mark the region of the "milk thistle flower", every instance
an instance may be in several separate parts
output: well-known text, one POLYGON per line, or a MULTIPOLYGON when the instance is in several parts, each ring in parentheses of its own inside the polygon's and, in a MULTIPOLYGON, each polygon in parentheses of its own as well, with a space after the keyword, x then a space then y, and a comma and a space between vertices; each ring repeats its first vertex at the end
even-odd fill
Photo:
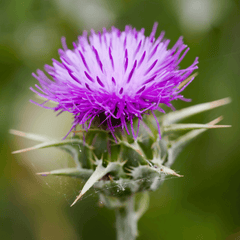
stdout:
POLYGON ((220 117, 206 124, 190 123, 178 123, 184 119, 194 115, 229 103, 231 99, 227 98, 216 101, 200 104, 166 114, 162 116, 155 116, 154 111, 164 112, 160 103, 172 108, 172 101, 178 99, 188 101, 180 94, 194 78, 194 74, 189 76, 197 67, 198 59, 196 58, 191 66, 185 69, 179 69, 179 64, 189 50, 180 37, 172 49, 167 49, 170 41, 163 39, 164 32, 155 40, 157 24, 155 24, 149 37, 145 37, 143 28, 140 32, 127 25, 123 32, 113 27, 109 32, 105 29, 97 34, 93 30, 88 38, 86 31, 80 36, 77 43, 73 43, 74 50, 68 50, 64 37, 62 40, 63 48, 59 50, 61 63, 53 59, 53 66, 45 65, 45 70, 52 77, 52 81, 39 69, 33 76, 39 81, 40 85, 35 85, 37 90, 31 88, 31 90, 47 100, 39 106, 50 108, 45 105, 48 101, 55 101, 58 105, 52 109, 60 113, 67 111, 73 114, 74 121, 69 132, 80 124, 86 130, 90 130, 62 140, 45 137, 41 135, 12 130, 10 132, 16 135, 40 142, 40 143, 32 147, 15 151, 12 153, 18 153, 45 148, 55 147, 70 154, 75 164, 75 167, 58 169, 37 173, 41 176, 60 176, 82 179, 85 183, 82 189, 73 202, 71 206, 78 202, 91 188, 95 188, 101 204, 116 211, 116 227, 118 240, 135 240, 138 234, 137 227, 138 221, 147 209, 149 201, 148 192, 157 190, 163 182, 166 175, 182 176, 170 168, 184 147, 195 138, 208 129, 229 127, 229 125, 216 125, 223 119, 220 117), (102 129, 90 127, 97 123, 101 124, 102 129), (116 132, 116 128, 122 129, 122 133, 127 132, 130 136, 116 132), (135 202, 135 195, 139 193, 139 199, 135 202), (128 131, 130 126, 132 134, 128 131), (151 116, 144 117, 147 113, 151 116))
MULTIPOLYGON (((104 123, 114 136, 114 132, 117 127, 124 129, 130 134, 126 123, 130 123, 133 137, 136 139, 138 134, 139 126, 144 114, 152 113, 155 118, 154 111, 165 112, 158 106, 161 103, 173 108, 171 101, 178 99, 188 101, 180 94, 184 89, 194 78, 193 76, 188 83, 183 87, 179 88, 180 84, 197 68, 198 58, 194 60, 193 64, 185 69, 179 69, 179 64, 189 50, 183 41, 181 36, 172 48, 168 50, 169 40, 164 39, 164 32, 155 40, 155 35, 157 27, 156 22, 149 37, 144 36, 144 29, 138 31, 130 26, 126 26, 123 32, 113 26, 109 32, 104 27, 102 32, 95 33, 92 29, 90 37, 85 30, 82 36, 79 36, 77 43, 73 43, 74 50, 67 49, 65 38, 62 38, 63 49, 59 49, 60 61, 53 59, 53 66, 45 65, 45 71, 52 77, 51 81, 41 70, 37 70, 37 74, 32 74, 41 84, 35 86, 37 90, 31 88, 31 90, 47 100, 43 104, 34 103, 45 108, 50 108, 45 105, 49 100, 57 102, 57 106, 52 109, 61 113, 67 111, 73 114, 74 118, 70 132, 78 125, 82 125, 84 129, 90 128, 93 120, 98 118, 100 125, 104 123), (133 127, 133 119, 138 118, 138 128, 135 134, 133 127)), ((160 128, 158 124, 158 131, 160 136, 160 128)))

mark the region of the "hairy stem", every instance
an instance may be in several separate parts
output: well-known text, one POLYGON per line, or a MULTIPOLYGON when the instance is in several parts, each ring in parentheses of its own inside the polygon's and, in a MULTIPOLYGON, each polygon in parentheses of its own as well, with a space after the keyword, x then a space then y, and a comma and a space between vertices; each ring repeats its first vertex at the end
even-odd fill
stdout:
POLYGON ((116 222, 117 236, 117 240, 135 240, 137 236, 137 226, 138 218, 135 212, 135 198, 133 194, 126 202, 126 205, 123 207, 117 208, 116 211, 116 222))

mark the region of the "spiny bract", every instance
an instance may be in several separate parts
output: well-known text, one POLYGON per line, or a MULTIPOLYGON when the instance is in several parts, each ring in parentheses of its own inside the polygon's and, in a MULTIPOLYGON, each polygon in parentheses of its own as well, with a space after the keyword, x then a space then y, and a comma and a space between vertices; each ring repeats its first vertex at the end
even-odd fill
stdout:
POLYGON ((75 167, 71 168, 58 169, 48 172, 38 173, 43 176, 49 175, 64 176, 74 178, 80 178, 87 182, 72 205, 76 203, 92 186, 99 191, 99 195, 102 202, 107 206, 111 208, 115 208, 125 204, 127 198, 138 192, 153 191, 157 189, 163 181, 166 175, 181 176, 170 168, 181 151, 190 141, 208 129, 230 127, 227 125, 216 125, 222 118, 218 118, 206 124, 176 123, 182 120, 193 115, 224 105, 230 102, 229 98, 197 105, 166 114, 157 118, 162 131, 162 140, 159 139, 157 126, 152 115, 144 117, 145 127, 141 125, 139 131, 139 135, 136 140, 126 134, 116 133, 117 143, 114 140, 112 135, 107 131, 102 130, 98 128, 92 128, 86 132, 84 141, 82 134, 63 140, 59 140, 34 134, 11 130, 11 133, 23 137, 40 142, 40 143, 32 147, 12 152, 19 153, 43 148, 56 147, 70 154, 75 162, 75 167))

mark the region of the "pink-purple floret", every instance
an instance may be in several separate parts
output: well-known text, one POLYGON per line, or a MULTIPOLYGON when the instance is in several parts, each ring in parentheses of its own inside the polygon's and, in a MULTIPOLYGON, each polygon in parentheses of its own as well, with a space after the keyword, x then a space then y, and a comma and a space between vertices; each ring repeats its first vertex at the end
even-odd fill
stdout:
POLYGON ((179 64, 189 50, 183 43, 182 36, 171 49, 167 49, 170 40, 164 39, 164 32, 161 33, 159 37, 155 39, 157 24, 155 23, 152 31, 149 37, 145 37, 144 30, 138 31, 130 26, 126 26, 123 32, 113 26, 109 32, 104 28, 102 33, 100 32, 96 33, 92 30, 89 38, 86 31, 78 38, 78 42, 73 44, 74 50, 68 49, 64 38, 62 38, 63 50, 59 48, 60 62, 53 58, 53 66, 45 65, 45 70, 54 80, 50 80, 41 70, 37 70, 37 74, 32 74, 39 82, 41 86, 35 85, 37 90, 31 88, 31 90, 47 100, 41 104, 34 103, 45 108, 50 108, 44 105, 50 100, 58 103, 58 105, 52 109, 61 113, 67 111, 74 115, 74 121, 69 132, 76 128, 77 125, 82 125, 84 129, 90 128, 93 119, 100 114, 104 114, 108 129, 113 135, 116 127, 125 128, 129 135, 127 124, 129 121, 134 138, 136 138, 138 134, 139 125, 144 114, 152 113, 157 121, 154 110, 165 112, 158 106, 161 103, 173 108, 171 101, 178 99, 188 101, 180 94, 193 78, 182 88, 177 87, 197 68, 198 58, 196 58, 192 65, 185 69, 179 69, 179 64), (138 118, 138 128, 135 135, 133 127, 133 119, 138 118), (118 119, 119 124, 113 125, 113 119, 118 119))

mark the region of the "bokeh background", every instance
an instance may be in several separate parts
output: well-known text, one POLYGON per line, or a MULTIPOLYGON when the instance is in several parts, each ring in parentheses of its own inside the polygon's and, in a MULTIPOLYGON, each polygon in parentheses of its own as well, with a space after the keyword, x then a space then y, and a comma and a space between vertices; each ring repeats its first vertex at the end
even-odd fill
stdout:
POLYGON ((191 49, 180 66, 184 67, 192 63, 195 57, 199 55, 199 75, 185 91, 185 96, 192 99, 192 103, 176 102, 177 109, 195 104, 220 99, 228 96, 232 98, 232 104, 199 115, 189 120, 203 124, 224 114, 223 124, 232 124, 232 129, 223 129, 209 130, 189 145, 178 158, 173 168, 186 177, 180 179, 171 178, 165 182, 161 189, 151 194, 150 208, 139 222, 139 240, 148 239, 170 240, 175 239, 193 240, 236 239, 240 234, 240 147, 239 142, 240 130, 239 126, 240 118, 239 99, 240 79, 240 2, 236 0, 171 0, 167 1, 153 0, 4 0, 0 2, 0 144, 1 153, 0 158, 1 179, 0 184, 0 235, 2 240, 19 239, 71 240, 80 239, 115 239, 114 213, 106 208, 99 208, 96 194, 92 191, 74 207, 70 208, 70 204, 74 199, 81 187, 82 182, 75 180, 70 181, 60 178, 41 178, 35 175, 36 172, 46 171, 72 164, 67 156, 54 149, 11 155, 11 151, 32 146, 35 142, 8 134, 10 128, 62 138, 70 128, 72 117, 66 113, 58 117, 49 110, 39 108, 28 101, 35 96, 28 88, 37 82, 30 74, 38 68, 42 69, 44 64, 51 64, 51 58, 58 58, 57 50, 61 47, 60 37, 65 35, 69 46, 84 30, 108 28, 114 25, 122 30, 127 23, 139 29, 144 27, 148 35, 155 21, 159 23, 157 34, 164 30, 172 45, 183 34, 185 42, 191 49))

